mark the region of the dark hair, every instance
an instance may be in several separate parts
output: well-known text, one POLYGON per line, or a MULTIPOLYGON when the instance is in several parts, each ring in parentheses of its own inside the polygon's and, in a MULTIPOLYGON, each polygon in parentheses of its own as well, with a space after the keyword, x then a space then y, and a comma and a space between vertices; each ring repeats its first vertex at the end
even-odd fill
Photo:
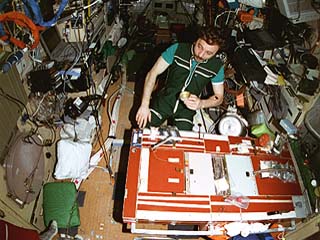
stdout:
POLYGON ((202 27, 199 32, 198 38, 200 38, 204 40, 210 45, 218 45, 220 48, 223 47, 225 42, 219 29, 212 26, 205 26, 207 27, 202 27))

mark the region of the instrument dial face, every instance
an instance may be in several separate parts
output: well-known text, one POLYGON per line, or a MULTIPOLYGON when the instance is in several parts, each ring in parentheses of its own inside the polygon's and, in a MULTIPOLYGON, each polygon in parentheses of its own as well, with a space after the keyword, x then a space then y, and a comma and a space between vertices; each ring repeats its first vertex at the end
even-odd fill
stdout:
POLYGON ((243 131, 243 126, 241 122, 241 120, 234 116, 226 116, 219 122, 219 126, 218 127, 220 134, 230 136, 240 136, 243 131))

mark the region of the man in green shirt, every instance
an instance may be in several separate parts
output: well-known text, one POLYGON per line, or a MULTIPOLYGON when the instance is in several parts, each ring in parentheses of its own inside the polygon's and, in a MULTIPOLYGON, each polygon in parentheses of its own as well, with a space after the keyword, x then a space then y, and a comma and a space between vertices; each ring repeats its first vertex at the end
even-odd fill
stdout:
POLYGON ((136 115, 136 120, 140 128, 144 128, 148 125, 158 127, 167 119, 173 120, 173 124, 180 130, 192 130, 193 124, 193 117, 198 109, 212 107, 220 105, 223 100, 224 89, 223 85, 224 79, 224 68, 222 60, 216 55, 223 43, 223 40, 217 30, 212 27, 202 28, 198 38, 193 44, 189 43, 176 43, 169 47, 158 59, 147 75, 145 81, 141 105, 136 115), (169 67, 168 76, 164 87, 151 101, 151 95, 155 85, 157 76, 164 72, 169 67), (204 87, 211 81, 215 93, 207 99, 200 99, 200 95, 204 87), (181 92, 190 92, 189 98, 179 98, 181 92))

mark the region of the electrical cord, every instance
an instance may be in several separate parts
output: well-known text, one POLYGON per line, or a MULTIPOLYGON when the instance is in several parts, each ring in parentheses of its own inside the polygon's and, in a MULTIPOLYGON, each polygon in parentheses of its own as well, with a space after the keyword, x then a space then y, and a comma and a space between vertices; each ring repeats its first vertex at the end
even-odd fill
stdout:
MULTIPOLYGON (((107 115, 109 119, 110 122, 112 122, 112 115, 110 110, 111 108, 111 100, 119 93, 123 86, 124 85, 120 85, 119 88, 114 91, 110 96, 108 100, 107 115)), ((124 89, 128 91, 129 93, 134 94, 134 91, 125 87, 124 89)))
POLYGON ((103 170, 104 172, 109 173, 109 172, 108 168, 103 167, 98 165, 89 165, 89 168, 98 168, 103 170))
POLYGON ((88 8, 91 7, 96 4, 100 2, 102 2, 102 0, 96 0, 96 1, 88 5, 83 7, 83 11, 84 10, 88 8))
POLYGON ((119 94, 120 88, 117 89, 112 93, 108 99, 107 110, 107 115, 110 122, 111 124, 112 120, 112 114, 110 110, 111 108, 111 100, 115 97, 118 92, 119 94))
POLYGON ((22 113, 23 109, 26 111, 26 112, 29 117, 30 115, 26 106, 23 102, 16 98, 4 92, 3 88, 0 87, 0 96, 1 96, 14 103, 18 106, 22 113))
POLYGON ((31 130, 30 130, 28 135, 26 135, 23 139, 24 142, 31 143, 31 144, 33 143, 39 146, 51 146, 56 140, 56 131, 53 125, 46 121, 44 125, 40 125, 35 121, 29 118, 29 121, 25 121, 31 125, 31 130), (41 127, 45 127, 49 129, 50 131, 50 135, 51 135, 49 139, 46 139, 40 143, 36 140, 35 140, 33 136, 39 132, 39 128, 41 127))
POLYGON ((96 125, 99 127, 96 127, 96 131, 98 143, 100 147, 101 148, 103 153, 103 157, 106 163, 110 178, 111 182, 113 181, 114 176, 112 168, 110 165, 110 160, 109 162, 108 156, 109 156, 105 147, 104 143, 101 142, 101 139, 103 139, 101 128, 102 130, 102 128, 99 120, 96 115, 95 117, 96 125))
MULTIPOLYGON (((105 161, 107 167, 105 168, 108 170, 111 182, 113 182, 114 175, 113 172, 112 168, 110 165, 110 159, 107 151, 104 144, 104 139, 102 133, 102 127, 98 118, 98 108, 97 104, 92 104, 94 103, 90 102, 90 106, 91 106, 93 110, 93 114, 96 124, 96 129, 95 127, 97 139, 99 146, 103 153, 103 157, 105 161), (103 139, 103 143, 102 141, 103 139)), ((92 90, 95 95, 96 92, 96 88, 94 84, 93 85, 92 90)), ((90 68, 88 69, 89 73, 89 77, 92 74, 90 68)), ((88 97, 88 93, 87 91, 87 95, 88 97)))
POLYGON ((75 198, 73 202, 72 207, 71 207, 69 216, 66 229, 66 234, 69 238, 69 233, 71 226, 70 228, 72 216, 77 206, 77 201, 79 193, 80 190, 78 188, 75 195, 75 198))
POLYGON ((35 112, 32 114, 32 118, 34 118, 37 114, 43 102, 47 95, 48 94, 43 94, 43 96, 39 103, 37 108, 35 112))
MULTIPOLYGON (((90 105, 93 109, 93 115, 95 119, 96 123, 96 131, 98 142, 99 145, 103 152, 104 157, 110 176, 111 180, 114 177, 112 169, 110 165, 109 159, 107 159, 108 155, 107 151, 104 145, 101 140, 103 140, 102 132, 101 130, 102 128, 99 120, 97 114, 98 110, 100 107, 104 99, 105 98, 101 97, 101 99, 98 103, 94 105, 91 102, 90 105)), ((111 83, 112 78, 112 74, 110 74, 107 80, 102 96, 106 96, 105 95, 108 88, 111 83)), ((123 54, 125 50, 125 48, 124 47, 117 56, 117 58, 116 62, 113 67, 114 70, 116 65, 117 67, 123 54)), ((95 87, 94 85, 93 89, 94 93, 96 91, 95 87)), ((73 66, 72 66, 68 69, 72 69, 73 66)), ((89 74, 91 76, 90 72, 89 74)), ((87 31, 86 34, 87 36, 87 31)), ((89 70, 90 71, 90 67, 89 70)))
POLYGON ((225 11, 219 14, 215 17, 214 26, 217 27, 223 27, 228 26, 228 23, 230 18, 230 14, 233 13, 234 13, 234 14, 233 18, 231 18, 232 20, 236 19, 239 9, 238 7, 238 9, 234 10, 236 11, 232 10, 225 11), (219 26, 217 23, 218 19, 224 15, 227 14, 228 14, 227 17, 226 22, 225 20, 225 25, 223 26, 219 26))
MULTIPOLYGON (((38 146, 42 147, 46 146, 50 146, 54 143, 55 139, 55 134, 53 134, 54 135, 50 137, 53 138, 47 142, 47 140, 44 142, 40 142, 39 144, 38 140, 37 140, 33 137, 37 132, 39 128, 37 128, 36 131, 32 131, 28 134, 30 135, 25 136, 23 139, 24 142, 32 144, 36 144, 38 146)), ((51 130, 49 131, 52 133, 51 130)))
MULTIPOLYGON (((87 22, 85 30, 88 36, 87 38, 88 42, 91 41, 90 42, 94 39, 91 39, 91 35, 89 35, 89 31, 88 26, 90 23, 92 28, 90 34, 93 34, 95 30, 95 27, 93 21, 92 22, 93 16, 87 16, 86 21, 87 22), (90 39, 89 38, 90 36, 90 39)), ((96 16, 96 15, 97 14, 93 15, 96 16)), ((90 46, 90 44, 87 45, 90 46)))
POLYGON ((4 92, 2 88, 0 88, 0 96, 1 96, 5 98, 13 103, 17 105, 21 112, 23 112, 23 108, 25 110, 26 116, 22 116, 24 118, 22 119, 22 120, 26 122, 28 120, 36 126, 36 130, 38 130, 39 126, 39 125, 33 118, 30 114, 26 106, 23 102, 16 98, 4 92), (24 119, 25 117, 27 118, 25 119, 24 119))
POLYGON ((25 122, 28 122, 28 120, 33 124, 32 127, 34 126, 37 128, 31 130, 30 134, 26 136, 23 140, 24 141, 29 143, 33 143, 39 146, 50 146, 55 142, 56 138, 56 134, 55 129, 50 125, 52 124, 47 123, 48 128, 49 127, 51 134, 51 140, 47 143, 40 143, 35 140, 32 136, 38 132, 40 126, 34 119, 35 116, 39 110, 43 101, 45 100, 46 95, 44 95, 39 104, 36 111, 31 115, 28 110, 26 106, 23 102, 16 98, 4 92, 3 88, 0 88, 0 96, 4 97, 5 98, 11 102, 17 105, 22 113, 24 109, 26 114, 27 119, 21 119, 25 122))
MULTIPOLYGON (((79 42, 83 43, 81 45, 78 49, 69 41, 69 38, 65 38, 67 39, 67 41, 74 50, 76 54, 75 55, 73 63, 65 72, 62 77, 64 81, 63 82, 63 92, 66 92, 66 83, 68 83, 68 81, 66 81, 67 77, 67 72, 68 72, 74 68, 74 67, 79 61, 82 55, 82 53, 84 46, 84 40, 87 34, 86 32, 82 41, 80 41, 80 33, 79 36, 79 42)), ((76 25, 80 15, 78 15, 77 20, 76 18, 75 25, 76 25)), ((77 35, 75 30, 74 28, 74 32, 75 36, 77 35)), ((78 47, 78 44, 77 45, 78 47)))
MULTIPOLYGON (((78 30, 78 35, 76 32, 76 30, 77 24, 80 18, 80 14, 77 14, 77 16, 76 20, 74 24, 75 27, 73 28, 75 39, 76 37, 77 36, 78 36, 78 40, 77 42, 81 43, 81 46, 79 46, 77 43, 77 47, 79 47, 78 49, 74 46, 73 47, 78 50, 75 51, 78 52, 79 49, 80 51, 80 58, 81 56, 82 51, 83 47, 84 41, 86 35, 85 35, 83 40, 81 42, 81 38, 80 33, 78 30)), ((70 43, 69 40, 68 42, 70 43)), ((75 59, 77 59, 76 57, 75 59)))

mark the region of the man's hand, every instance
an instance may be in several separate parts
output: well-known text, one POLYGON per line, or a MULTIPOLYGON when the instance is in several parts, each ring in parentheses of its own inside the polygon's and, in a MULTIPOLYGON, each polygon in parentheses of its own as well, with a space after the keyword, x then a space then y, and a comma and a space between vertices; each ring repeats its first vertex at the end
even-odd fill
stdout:
POLYGON ((136 115, 136 120, 139 126, 139 128, 144 128, 147 124, 147 123, 151 121, 151 113, 149 107, 140 106, 136 115))
POLYGON ((192 110, 196 110, 201 108, 201 99, 195 95, 191 94, 188 99, 183 100, 184 103, 188 108, 192 110))
POLYGON ((157 76, 164 72, 168 67, 170 65, 162 58, 164 57, 160 56, 157 61, 152 68, 147 74, 145 81, 143 93, 141 103, 141 105, 136 115, 136 120, 140 128, 144 128, 147 124, 147 123, 151 121, 151 114, 149 106, 150 102, 151 95, 155 85, 157 76))

